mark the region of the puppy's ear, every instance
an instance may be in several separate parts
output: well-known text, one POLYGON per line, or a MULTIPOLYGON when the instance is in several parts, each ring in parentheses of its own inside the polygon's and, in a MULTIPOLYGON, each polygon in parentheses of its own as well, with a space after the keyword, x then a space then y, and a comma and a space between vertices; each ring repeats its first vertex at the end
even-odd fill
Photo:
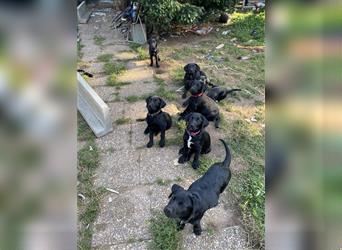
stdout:
POLYGON ((159 108, 161 109, 165 107, 166 105, 166 103, 163 99, 159 98, 160 104, 159 108))
POLYGON ((196 69, 199 71, 200 70, 200 66, 199 65, 195 63, 196 69))
POLYGON ((189 65, 190 64, 188 64, 184 66, 184 71, 188 71, 189 65))
POLYGON ((176 184, 174 184, 171 188, 171 193, 168 198, 169 198, 174 194, 175 194, 180 191, 183 190, 184 190, 184 188, 176 184))
POLYGON ((189 122, 190 116, 191 118, 192 113, 190 113, 184 116, 184 120, 187 122, 189 122))
POLYGON ((201 213, 202 210, 203 212, 203 208, 201 204, 202 204, 202 201, 199 195, 197 194, 195 194, 191 193, 190 196, 189 196, 192 201, 193 205, 192 210, 192 215, 191 213, 190 218, 194 218, 198 217, 201 213))
POLYGON ((208 122, 207 118, 202 115, 202 128, 204 128, 208 126, 209 124, 209 120, 208 122))
POLYGON ((146 103, 150 103, 149 102, 152 97, 153 96, 148 96, 150 97, 146 98, 146 103))

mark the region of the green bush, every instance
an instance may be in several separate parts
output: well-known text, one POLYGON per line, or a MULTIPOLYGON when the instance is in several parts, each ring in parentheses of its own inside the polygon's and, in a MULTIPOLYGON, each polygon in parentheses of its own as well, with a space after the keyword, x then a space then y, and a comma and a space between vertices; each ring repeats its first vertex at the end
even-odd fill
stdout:
POLYGON ((198 6, 203 7, 207 10, 217 9, 219 10, 226 11, 229 9, 231 9, 236 5, 238 1, 236 0, 189 0, 188 2, 191 4, 198 6))
POLYGON ((201 17, 203 13, 203 9, 200 7, 192 5, 188 3, 183 4, 175 0, 139 0, 143 7, 145 18, 148 25, 152 25, 158 32, 162 32, 169 31, 174 24, 187 24, 196 22, 201 17))
POLYGON ((251 13, 234 13, 231 15, 232 29, 232 35, 237 38, 240 42, 247 42, 252 39, 256 41, 255 45, 264 44, 265 36, 265 12, 259 13, 260 14, 256 14, 249 12, 251 13), (255 31, 255 35, 254 36, 250 33, 254 30, 255 31))

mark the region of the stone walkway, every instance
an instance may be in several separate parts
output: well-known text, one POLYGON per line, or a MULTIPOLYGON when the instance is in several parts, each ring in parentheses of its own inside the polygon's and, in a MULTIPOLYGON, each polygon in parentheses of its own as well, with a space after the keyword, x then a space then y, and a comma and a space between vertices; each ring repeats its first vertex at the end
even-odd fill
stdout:
MULTIPOLYGON (((146 126, 145 122, 136 122, 136 118, 144 118, 146 114, 145 101, 130 103, 125 101, 125 97, 133 95, 140 96, 154 91, 158 88, 153 76, 156 69, 148 66, 149 61, 139 61, 134 53, 118 34, 114 33, 110 28, 111 15, 108 9, 97 10, 106 14, 92 16, 87 24, 79 25, 80 36, 83 46, 83 69, 94 74, 94 77, 88 80, 97 93, 107 102, 111 109, 111 114, 114 126, 114 131, 102 138, 95 139, 100 151, 100 166, 96 175, 95 186, 116 189, 120 194, 109 193, 101 200, 101 210, 94 226, 92 245, 94 249, 147 249, 151 238, 148 228, 148 222, 152 215, 153 211, 161 211, 167 203, 171 185, 177 183, 186 188, 199 176, 191 167, 181 165, 175 166, 174 162, 177 158, 178 146, 170 146, 163 148, 159 148, 158 144, 149 150, 145 146, 149 138, 142 133, 146 126), (106 77, 102 70, 103 63, 97 61, 97 56, 108 53, 113 54, 114 58, 124 61, 128 70, 120 79, 132 83, 119 89, 106 86, 106 77), (124 117, 130 117, 131 123, 116 126, 114 121, 124 117), (94 45, 94 39, 96 35, 106 38, 102 46, 94 45), (120 94, 121 102, 114 101, 116 91, 120 94), (160 179, 170 181, 170 185, 160 185, 160 179)), ((240 219, 235 204, 231 201, 229 191, 226 190, 221 196, 217 207, 207 212, 202 221, 203 234, 199 237, 193 236, 191 226, 187 225, 183 233, 183 248, 196 250, 209 249, 244 249, 247 244, 247 236, 240 224, 240 219), (213 229, 215 233, 209 233, 208 228, 213 229)), ((213 145, 213 154, 223 159, 223 148, 218 142, 213 145)), ((220 135, 211 124, 208 129, 213 138, 215 142, 220 135)), ((170 138, 176 130, 172 129, 166 133, 166 138, 170 138)), ((172 104, 171 110, 176 110, 180 105, 176 102, 172 104)))

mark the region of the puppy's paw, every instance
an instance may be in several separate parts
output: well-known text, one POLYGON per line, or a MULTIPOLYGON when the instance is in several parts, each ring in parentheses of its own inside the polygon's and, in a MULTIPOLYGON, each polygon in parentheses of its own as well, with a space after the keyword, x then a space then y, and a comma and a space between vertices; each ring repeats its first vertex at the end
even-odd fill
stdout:
POLYGON ((165 145, 165 140, 161 140, 159 143, 160 148, 161 147, 164 147, 165 145))
POLYGON ((196 236, 200 236, 202 232, 202 229, 200 228, 195 228, 194 227, 193 232, 196 236))
POLYGON ((193 169, 197 169, 200 165, 199 161, 194 161, 192 164, 193 169))
POLYGON ((161 65, 156 65, 157 68, 161 67, 159 66, 161 65))
POLYGON ((186 158, 183 154, 178 160, 178 163, 182 164, 186 162, 187 160, 187 156, 186 158))
POLYGON ((153 146, 153 142, 148 142, 147 147, 147 148, 151 148, 153 146))

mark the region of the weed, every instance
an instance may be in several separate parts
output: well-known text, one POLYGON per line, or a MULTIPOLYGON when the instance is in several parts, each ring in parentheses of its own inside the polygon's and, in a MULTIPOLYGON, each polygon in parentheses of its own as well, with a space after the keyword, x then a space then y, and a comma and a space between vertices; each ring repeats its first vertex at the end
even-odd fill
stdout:
POLYGON ((161 186, 165 186, 169 185, 172 181, 173 180, 165 180, 161 178, 157 178, 156 183, 161 186))
POLYGON ((118 78, 116 74, 114 73, 112 74, 111 75, 107 77, 106 82, 107 85, 110 86, 116 87, 117 90, 121 89, 122 86, 125 86, 131 84, 130 82, 120 82, 116 79, 118 78))
POLYGON ((162 79, 154 75, 153 77, 155 81, 157 84, 157 85, 162 86, 166 85, 165 84, 165 81, 162 79))
POLYGON ((104 41, 105 41, 105 38, 101 36, 95 35, 93 39, 95 44, 95 45, 100 46, 102 46, 104 41))
POLYGON ((177 230, 176 221, 172 219, 168 218, 162 213, 156 213, 150 221, 149 228, 152 235, 151 249, 156 250, 176 250, 180 249, 181 238, 181 234, 177 230))
POLYGON ((208 227, 207 230, 209 236, 215 235, 214 234, 215 232, 214 228, 210 227, 208 227))
POLYGON ((77 50, 78 60, 79 60, 83 57, 84 53, 82 52, 82 48, 85 47, 81 42, 81 40, 78 40, 77 43, 77 50))
POLYGON ((141 98, 141 97, 134 95, 126 97, 126 100, 131 103, 136 102, 142 99, 141 98))
POLYGON ((248 43, 248 45, 263 45, 265 36, 265 14, 264 12, 257 14, 251 13, 238 13, 236 12, 231 15, 232 27, 231 25, 232 31, 232 35, 237 38, 241 42, 246 43, 252 39, 253 39, 253 43, 248 43))
POLYGON ((103 62, 109 62, 113 57, 113 55, 111 54, 104 54, 97 57, 97 59, 98 61, 103 62))
POLYGON ((130 122, 131 122, 131 118, 123 117, 118 119, 114 122, 118 125, 121 125, 126 124, 130 122))
POLYGON ((83 141, 88 140, 86 141, 91 140, 95 138, 95 136, 94 134, 84 119, 80 113, 78 111, 77 116, 77 126, 78 124, 77 136, 78 140, 83 141))
POLYGON ((93 185, 93 178, 95 171, 99 164, 99 153, 96 145, 94 141, 89 141, 78 153, 78 174, 77 178, 79 183, 77 187, 78 193, 81 193, 86 198, 87 202, 83 202, 82 200, 78 200, 78 205, 80 228, 78 232, 78 249, 90 249, 91 245, 92 235, 92 227, 95 220, 100 210, 100 201, 104 193, 104 188, 95 188, 93 185))
POLYGON ((176 93, 166 89, 164 86, 160 86, 155 93, 155 95, 156 95, 164 99, 172 101, 175 100, 177 100, 178 96, 176 93))
POLYGON ((200 159, 200 166, 197 170, 201 175, 205 174, 210 167, 211 166, 215 163, 217 162, 217 161, 207 156, 201 156, 200 159))
POLYGON ((135 51, 138 55, 138 59, 140 60, 144 60, 149 59, 149 54, 145 47, 144 47, 141 45, 137 43, 130 43, 129 45, 131 49, 135 51))
POLYGON ((183 84, 184 72, 183 68, 181 67, 179 67, 171 71, 170 76, 171 74, 171 78, 174 84, 178 85, 182 85, 183 84))
POLYGON ((106 62, 103 67, 104 72, 108 75, 110 75, 114 74, 118 75, 125 71, 126 68, 124 64, 119 62, 106 62))

